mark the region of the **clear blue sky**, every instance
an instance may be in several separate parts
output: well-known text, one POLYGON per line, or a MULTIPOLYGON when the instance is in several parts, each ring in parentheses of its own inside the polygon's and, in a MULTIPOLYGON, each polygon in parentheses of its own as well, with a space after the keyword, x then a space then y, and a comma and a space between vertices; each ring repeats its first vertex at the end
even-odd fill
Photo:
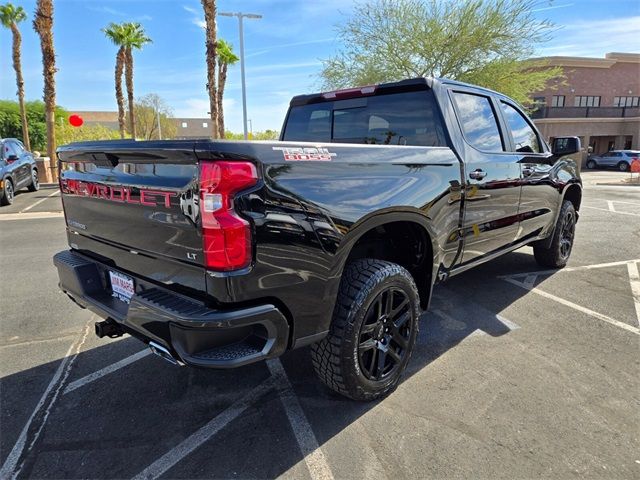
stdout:
MULTIPOLYGON (((57 55, 57 103, 70 110, 115 110, 113 78, 116 49, 99 30, 110 22, 141 21, 154 42, 135 54, 135 85, 136 97, 152 92, 161 95, 172 108, 176 116, 207 117, 208 103, 205 88, 206 76, 201 6, 199 0, 56 0, 54 33, 57 55)), ((321 59, 331 56, 338 46, 334 27, 350 14, 352 0, 218 0, 218 11, 240 11, 263 14, 263 20, 245 20, 245 39, 249 116, 253 121, 253 130, 279 129, 291 95, 317 91, 321 59)), ((640 52, 640 0, 540 0, 536 15, 552 20, 561 28, 552 40, 540 50, 539 55, 603 56, 608 51, 640 52)), ((41 60, 38 39, 31 26, 35 0, 13 0, 14 4, 23 6, 30 16, 22 25, 23 41, 23 65, 28 99, 39 99, 42 94, 41 60)), ((0 34, 0 99, 15 98, 15 81, 11 61, 11 33, 2 27, 0 34)), ((226 99, 227 127, 236 132, 242 131, 239 65, 230 71, 226 99)), ((219 17, 219 35, 229 41, 238 49, 238 31, 236 18, 219 17)))

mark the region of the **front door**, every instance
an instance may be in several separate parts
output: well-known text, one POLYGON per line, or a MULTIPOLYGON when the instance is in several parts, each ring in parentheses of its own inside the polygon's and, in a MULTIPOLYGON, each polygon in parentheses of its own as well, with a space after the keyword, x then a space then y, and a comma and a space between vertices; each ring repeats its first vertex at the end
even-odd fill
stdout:
POLYGON ((514 161, 520 164, 522 171, 522 187, 519 211, 519 239, 536 236, 545 229, 554 224, 560 196, 557 186, 563 179, 557 179, 558 171, 553 167, 552 154, 541 140, 538 133, 529 120, 520 109, 513 104, 501 99, 499 103, 509 138, 510 150, 513 155, 514 161))

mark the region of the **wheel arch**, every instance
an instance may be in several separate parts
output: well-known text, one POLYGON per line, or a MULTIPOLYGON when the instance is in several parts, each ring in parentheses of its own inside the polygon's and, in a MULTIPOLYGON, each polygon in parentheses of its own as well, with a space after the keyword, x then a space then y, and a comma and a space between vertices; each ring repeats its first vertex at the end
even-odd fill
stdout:
POLYGON ((341 259, 339 267, 339 276, 341 277, 345 267, 349 262, 363 258, 371 258, 393 262, 407 269, 414 279, 420 295, 420 302, 421 308, 426 309, 429 303, 438 265, 435 256, 439 250, 435 242, 436 236, 431 224, 430 219, 423 214, 412 210, 394 210, 371 214, 355 224, 345 236, 341 250, 341 259))
POLYGON ((571 201, 577 213, 579 210, 581 205, 582 195, 582 187, 577 183, 573 183, 565 188, 563 196, 563 200, 571 201))

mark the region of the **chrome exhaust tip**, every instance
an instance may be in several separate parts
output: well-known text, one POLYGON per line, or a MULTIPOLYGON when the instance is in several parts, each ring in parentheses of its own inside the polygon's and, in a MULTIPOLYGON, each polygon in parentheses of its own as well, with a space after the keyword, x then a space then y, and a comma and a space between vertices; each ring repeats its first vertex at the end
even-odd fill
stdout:
POLYGON ((173 356, 170 351, 163 346, 155 342, 152 341, 148 343, 151 352, 165 360, 174 365, 181 366, 186 365, 181 361, 173 356))

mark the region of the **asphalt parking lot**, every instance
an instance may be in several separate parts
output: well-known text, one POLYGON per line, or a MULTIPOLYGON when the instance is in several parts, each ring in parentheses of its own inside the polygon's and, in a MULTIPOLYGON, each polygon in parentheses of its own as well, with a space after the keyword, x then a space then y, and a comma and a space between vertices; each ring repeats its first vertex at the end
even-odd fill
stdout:
POLYGON ((45 478, 335 478, 640 478, 640 188, 594 186, 595 175, 588 171, 576 242, 568 269, 552 273, 537 266, 528 247, 456 277, 437 287, 431 311, 422 317, 419 342, 407 375, 397 391, 382 401, 364 405, 334 395, 315 379, 307 350, 292 351, 280 359, 224 372, 175 367, 150 354, 135 339, 100 340, 93 335, 93 316, 72 304, 57 288, 57 275, 50 258, 66 246, 59 196, 54 188, 17 195, 14 205, 0 209, 1 312, 0 317, 0 478, 45 478))

